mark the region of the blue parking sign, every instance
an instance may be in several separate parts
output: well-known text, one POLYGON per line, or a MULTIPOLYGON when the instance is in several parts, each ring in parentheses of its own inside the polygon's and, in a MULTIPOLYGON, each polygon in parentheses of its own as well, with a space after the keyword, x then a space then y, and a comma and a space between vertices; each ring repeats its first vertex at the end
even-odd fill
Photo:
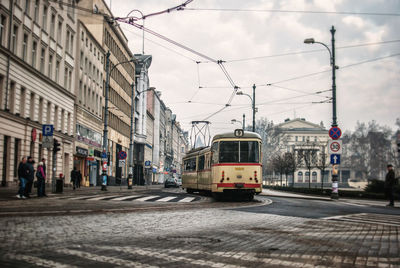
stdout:
POLYGON ((50 124, 46 124, 42 126, 42 135, 45 136, 53 136, 53 134, 54 126, 50 124))

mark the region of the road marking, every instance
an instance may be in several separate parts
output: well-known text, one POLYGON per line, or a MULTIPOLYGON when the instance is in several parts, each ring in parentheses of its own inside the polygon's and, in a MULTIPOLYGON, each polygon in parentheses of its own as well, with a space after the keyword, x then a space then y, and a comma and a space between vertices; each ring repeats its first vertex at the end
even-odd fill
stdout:
POLYGON ((112 195, 110 196, 102 196, 86 199, 87 200, 91 200, 96 201, 104 199, 112 198, 113 197, 117 197, 121 195, 112 195))
POLYGON ((196 198, 194 197, 187 197, 183 199, 178 201, 179 202, 191 202, 196 198))
POLYGON ((62 198, 62 199, 77 200, 84 199, 96 196, 94 195, 87 195, 85 196, 81 196, 69 198, 69 197, 62 198))
POLYGON ((33 256, 17 254, 6 254, 5 256, 6 258, 15 260, 22 261, 32 264, 36 266, 47 267, 51 267, 70 268, 74 268, 78 266, 76 266, 64 264, 57 262, 52 261, 33 256))
POLYGON ((63 249, 59 249, 55 250, 55 251, 60 253, 77 256, 83 258, 94 261, 109 263, 116 266, 134 267, 138 267, 155 268, 159 266, 153 266, 141 263, 140 262, 130 261, 126 259, 121 259, 113 257, 103 256, 86 252, 82 251, 83 250, 63 249))
POLYGON ((145 197, 134 200, 137 201, 145 201, 155 198, 160 197, 158 196, 145 196, 145 197))
POLYGON ((356 214, 342 215, 336 216, 323 218, 323 219, 328 220, 347 222, 361 223, 372 224, 390 226, 399 226, 400 224, 400 216, 398 215, 375 214, 372 213, 360 213, 356 214))
POLYGON ((170 196, 166 197, 156 200, 158 202, 167 202, 171 200, 176 198, 176 196, 170 196))
POLYGON ((110 250, 114 250, 125 253, 127 252, 144 256, 148 257, 161 259, 172 262, 182 262, 189 263, 193 265, 198 265, 217 268, 221 267, 234 268, 244 267, 220 262, 210 261, 203 259, 195 259, 181 256, 171 256, 167 249, 167 253, 160 253, 160 251, 166 251, 164 250, 159 250, 155 251, 154 249, 150 248, 137 248, 126 246, 128 247, 118 247, 118 248, 107 246, 95 246, 96 248, 110 250))
POLYGON ((140 195, 130 195, 128 196, 124 196, 116 198, 110 199, 112 201, 121 201, 132 198, 138 197, 140 195))

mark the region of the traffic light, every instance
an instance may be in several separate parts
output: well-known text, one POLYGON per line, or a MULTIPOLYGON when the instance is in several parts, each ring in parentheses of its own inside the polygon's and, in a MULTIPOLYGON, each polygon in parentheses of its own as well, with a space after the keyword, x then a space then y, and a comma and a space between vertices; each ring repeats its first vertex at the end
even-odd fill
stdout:
POLYGON ((54 139, 53 142, 53 153, 55 153, 55 154, 59 151, 61 150, 60 145, 60 144, 57 139, 54 139))

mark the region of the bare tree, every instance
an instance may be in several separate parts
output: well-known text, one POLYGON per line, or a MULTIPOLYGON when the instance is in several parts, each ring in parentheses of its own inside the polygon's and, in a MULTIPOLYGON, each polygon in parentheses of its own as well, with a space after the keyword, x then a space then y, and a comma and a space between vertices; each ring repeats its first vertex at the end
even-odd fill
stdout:
POLYGON ((319 155, 318 159, 316 163, 316 167, 321 171, 321 189, 323 189, 323 185, 325 174, 325 172, 330 163, 329 162, 329 155, 324 151, 326 150, 322 150, 319 154, 319 155))
POLYGON ((319 151, 315 148, 315 144, 307 142, 303 146, 302 144, 302 148, 298 150, 299 158, 301 158, 304 162, 304 164, 308 171, 308 174, 309 188, 311 188, 311 171, 316 165, 317 160, 316 162, 317 151, 319 151))
POLYGON ((276 173, 279 173, 280 177, 280 181, 281 187, 283 183, 282 180, 282 175, 284 174, 285 170, 285 165, 284 158, 279 154, 275 154, 273 158, 272 157, 272 162, 273 168, 276 173))
POLYGON ((289 186, 288 180, 287 177, 291 174, 293 179, 292 183, 292 187, 294 183, 294 174, 296 170, 298 165, 295 157, 295 153, 294 151, 292 152, 287 152, 285 153, 283 158, 284 162, 284 171, 286 178, 286 185, 289 186))

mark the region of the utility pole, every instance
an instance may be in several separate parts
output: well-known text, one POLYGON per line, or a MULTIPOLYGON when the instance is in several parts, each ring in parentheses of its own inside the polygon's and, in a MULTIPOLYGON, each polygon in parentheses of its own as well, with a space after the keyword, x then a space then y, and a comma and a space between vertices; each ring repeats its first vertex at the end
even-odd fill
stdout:
POLYGON ((103 177, 101 190, 104 191, 108 190, 107 189, 107 178, 108 164, 110 163, 104 163, 104 158, 108 157, 107 153, 108 151, 108 128, 107 130, 108 124, 108 112, 109 90, 109 74, 110 56, 110 52, 109 50, 106 54, 106 75, 105 96, 105 101, 104 118, 104 122, 103 143, 103 166, 102 175, 103 177))
POLYGON ((254 83, 253 85, 253 95, 252 102, 253 118, 252 127, 252 131, 255 132, 255 91, 256 87, 254 83))
POLYGON ((134 83, 132 83, 131 86, 131 123, 130 136, 129 155, 129 166, 128 185, 128 189, 132 189, 133 173, 133 150, 134 142, 133 144, 134 126, 134 109, 135 111, 134 103, 135 105, 134 100, 135 100, 134 95, 135 90, 134 89, 134 83))
POLYGON ((243 114, 243 121, 242 126, 244 132, 245 129, 245 114, 243 114))
POLYGON ((335 42, 334 35, 336 30, 335 29, 333 25, 330 31, 331 33, 332 54, 331 60, 333 61, 331 62, 332 68, 332 96, 333 114, 333 118, 332 127, 336 127, 338 126, 337 124, 336 105, 336 82, 335 84, 336 77, 335 73, 336 69, 335 60, 335 42))

